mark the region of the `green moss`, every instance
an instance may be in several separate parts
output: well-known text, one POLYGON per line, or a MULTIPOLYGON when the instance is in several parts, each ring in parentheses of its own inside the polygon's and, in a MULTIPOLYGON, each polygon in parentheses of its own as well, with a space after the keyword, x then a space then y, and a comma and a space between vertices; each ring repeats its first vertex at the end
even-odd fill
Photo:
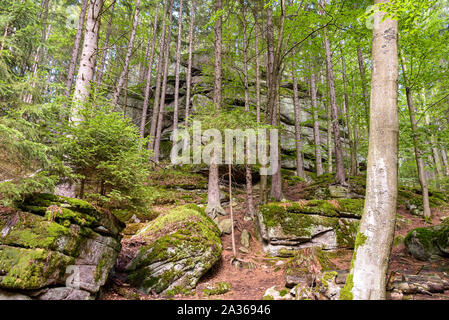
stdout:
POLYGON ((350 247, 356 234, 354 232, 357 228, 357 223, 351 220, 346 221, 337 217, 348 216, 359 217, 363 209, 363 200, 347 199, 339 199, 332 202, 321 200, 316 200, 308 201, 304 206, 294 202, 276 203, 271 203, 264 205, 259 208, 264 224, 268 227, 275 227, 280 226, 284 233, 299 236, 310 237, 313 229, 317 226, 331 227, 337 230, 340 243, 350 247), (339 224, 339 219, 343 222, 339 224))
POLYGON ((341 289, 340 294, 340 300, 353 300, 353 295, 352 291, 354 283, 353 282, 353 275, 351 272, 347 277, 347 279, 344 287, 341 289))
POLYGON ((362 232, 358 232, 355 240, 355 244, 354 248, 356 249, 361 246, 362 246, 366 243, 367 239, 367 238, 362 232))
POLYGON ((69 257, 57 252, 41 249, 27 249, 4 246, 0 245, 0 269, 6 272, 6 275, 1 278, 0 282, 0 286, 4 288, 17 289, 38 289, 53 284, 62 277, 65 271, 66 267, 74 262, 74 258, 69 257))
POLYGON ((203 290, 203 294, 206 296, 217 295, 221 295, 226 293, 230 291, 231 289, 231 285, 227 282, 220 282, 208 287, 204 289, 203 290))
POLYGON ((187 275, 182 286, 187 289, 191 289, 195 285, 199 275, 186 272, 199 269, 205 272, 218 260, 221 255, 222 248, 220 236, 220 232, 214 222, 198 207, 189 205, 173 209, 149 223, 139 231, 138 236, 146 240, 148 244, 141 247, 138 252, 130 267, 131 272, 129 279, 133 284, 140 287, 146 291, 153 290, 159 293, 167 289, 171 283, 182 276, 187 275), (153 274, 150 266, 161 261, 180 261, 181 268, 176 269, 168 264, 166 270, 157 276, 153 274))
POLYGON ((332 282, 338 275, 339 274, 335 271, 325 271, 324 273, 323 271, 323 275, 321 278, 321 282, 322 284, 326 289, 329 288, 329 282, 332 282))
POLYGON ((165 293, 166 296, 172 297, 180 294, 186 296, 190 296, 195 294, 195 291, 190 289, 186 289, 185 287, 179 286, 175 286, 174 288, 170 290, 166 290, 165 293))
POLYGON ((282 289, 279 293, 281 297, 282 297, 286 296, 289 292, 287 289, 282 289))
MULTIPOLYGON (((24 212, 17 212, 17 221, 13 227, 8 230, 10 231, 0 239, 0 244, 19 246, 32 249, 37 248, 49 249, 61 252, 70 255, 75 255, 79 247, 81 240, 71 229, 52 221, 48 221, 43 217, 24 212)), ((0 229, 3 229, 7 222, 6 216, 0 216, 0 229)))

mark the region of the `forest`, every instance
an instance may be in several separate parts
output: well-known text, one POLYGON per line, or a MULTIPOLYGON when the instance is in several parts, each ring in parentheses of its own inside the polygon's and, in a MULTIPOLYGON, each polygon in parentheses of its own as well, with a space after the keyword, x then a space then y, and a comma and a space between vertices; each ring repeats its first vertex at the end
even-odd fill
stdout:
POLYGON ((449 45, 449 1, 437 0, 0 0, 0 300, 449 300, 449 45))

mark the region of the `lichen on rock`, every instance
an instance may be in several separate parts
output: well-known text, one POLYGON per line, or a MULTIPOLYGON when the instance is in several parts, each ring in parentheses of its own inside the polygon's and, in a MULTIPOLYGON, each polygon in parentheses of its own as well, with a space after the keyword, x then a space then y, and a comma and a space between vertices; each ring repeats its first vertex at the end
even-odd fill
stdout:
POLYGON ((363 200, 359 199, 339 199, 330 201, 322 200, 317 200, 294 202, 270 203, 260 207, 256 217, 256 226, 263 243, 265 251, 273 255, 278 256, 282 254, 282 250, 296 250, 307 247, 323 247, 329 250, 333 250, 341 248, 353 248, 358 226, 363 210, 363 200))
POLYGON ((175 208, 144 226, 130 241, 137 241, 142 244, 128 264, 125 269, 129 273, 128 278, 131 283, 146 293, 153 291, 157 293, 168 293, 175 288, 193 289, 199 280, 221 257, 222 247, 219 230, 214 222, 205 214, 204 210, 194 205, 188 205, 175 208))
POLYGON ((3 207, 0 214, 0 268, 2 272, 0 276, 0 288, 8 292, 10 296, 14 296, 17 290, 26 292, 34 298, 41 299, 60 297, 64 299, 94 298, 100 287, 104 285, 110 272, 121 249, 119 232, 123 229, 123 224, 107 213, 98 211, 90 204, 81 200, 47 194, 33 194, 18 205, 19 209, 3 207))

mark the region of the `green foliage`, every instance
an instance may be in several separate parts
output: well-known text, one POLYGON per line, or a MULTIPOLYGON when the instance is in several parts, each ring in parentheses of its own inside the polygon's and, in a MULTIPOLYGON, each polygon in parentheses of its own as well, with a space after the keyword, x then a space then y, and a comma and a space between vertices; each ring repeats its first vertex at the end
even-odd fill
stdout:
POLYGON ((60 137, 63 150, 67 156, 67 163, 86 185, 87 189, 90 193, 89 198, 97 201, 101 204, 113 208, 126 206, 133 207, 140 206, 144 207, 146 197, 145 184, 149 171, 148 160, 151 154, 145 149, 146 141, 140 140, 138 130, 127 117, 124 118, 122 113, 110 111, 109 107, 93 107, 89 106, 79 112, 84 120, 75 125, 70 122, 66 127, 65 135, 60 137), (88 189, 89 185, 99 187, 98 193, 88 189))

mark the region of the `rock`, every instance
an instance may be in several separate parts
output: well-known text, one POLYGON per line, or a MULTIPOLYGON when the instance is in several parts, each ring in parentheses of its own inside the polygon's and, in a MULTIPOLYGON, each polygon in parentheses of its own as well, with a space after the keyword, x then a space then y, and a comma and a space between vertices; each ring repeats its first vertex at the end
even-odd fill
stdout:
POLYGON ((328 250, 333 250, 343 248, 353 248, 358 226, 363 209, 363 200, 355 199, 339 199, 331 201, 319 200, 314 200, 302 203, 289 202, 281 203, 271 203, 261 206, 256 216, 257 220, 256 225, 264 245, 264 251, 274 256, 280 256, 282 254, 290 252, 287 256, 293 251, 309 247, 322 247, 328 250))
POLYGON ((224 219, 220 221, 219 221, 218 225, 219 231, 220 229, 221 234, 231 234, 232 232, 232 220, 230 219, 224 219))
POLYGON ((68 299, 77 299, 81 296, 94 296, 105 283, 121 249, 119 232, 123 229, 123 224, 114 217, 96 210, 88 203, 82 200, 47 194, 36 194, 26 198, 21 207, 23 211, 14 210, 0 215, 0 269, 2 273, 0 280, 0 287, 9 290, 40 290, 45 291, 50 287, 54 290, 60 288, 82 290, 79 294, 67 294, 68 299))
POLYGON ((294 274, 287 274, 286 277, 285 283, 285 287, 290 288, 292 288, 301 283, 305 283, 308 281, 300 275, 294 274))
POLYGON ((221 295, 226 293, 230 291, 231 289, 231 285, 227 282, 220 282, 218 283, 207 285, 205 289, 203 289, 203 294, 206 296, 217 295, 221 295))
POLYGON ((423 228, 418 228, 413 230, 408 233, 404 240, 404 243, 407 250, 412 256, 419 260, 425 261, 436 260, 449 255, 449 224, 442 224, 442 225, 423 228))
POLYGON ((275 286, 272 287, 267 289, 264 294, 263 299, 264 300, 293 300, 293 297, 287 289, 283 289, 279 291, 275 288, 277 287, 275 286))
POLYGON ((239 247, 239 251, 242 253, 247 254, 249 253, 248 249, 244 247, 239 247))
POLYGON ((32 300, 30 297, 25 295, 13 292, 3 291, 5 290, 0 290, 0 300, 32 300))
POLYGON ((250 247, 250 233, 245 229, 243 230, 242 231, 240 237, 240 242, 243 247, 248 248, 250 247))
POLYGON ((393 278, 390 281, 386 290, 402 294, 416 294, 443 293, 449 289, 449 279, 443 279, 436 274, 408 275, 402 274, 395 274, 393 278))
MULTIPOLYGON (((176 208, 148 223, 133 237, 128 241, 133 245, 140 244, 135 248, 134 253, 125 269, 128 274, 128 280, 135 286, 146 293, 152 292, 168 294, 174 291, 194 289, 199 279, 221 258, 222 247, 219 230, 214 222, 201 209, 194 205, 188 205, 176 208)), ((126 258, 121 255, 119 259, 126 258)))
POLYGON ((409 200, 405 202, 406 206, 406 209, 409 210, 412 215, 419 216, 424 216, 424 210, 421 201, 421 204, 417 204, 417 203, 411 200, 409 200))
POLYGON ((298 284, 294 289, 294 295, 296 300, 339 300, 341 288, 336 284, 335 280, 337 276, 337 272, 324 272, 321 276, 317 277, 317 278, 313 286, 310 286, 304 283, 298 284))
POLYGON ((333 198, 347 198, 348 196, 348 189, 342 186, 338 185, 330 185, 329 188, 330 197, 333 198))
POLYGON ((89 292, 72 288, 66 287, 60 287, 58 288, 52 288, 47 291, 43 294, 38 297, 39 300, 92 300, 91 295, 89 292))

